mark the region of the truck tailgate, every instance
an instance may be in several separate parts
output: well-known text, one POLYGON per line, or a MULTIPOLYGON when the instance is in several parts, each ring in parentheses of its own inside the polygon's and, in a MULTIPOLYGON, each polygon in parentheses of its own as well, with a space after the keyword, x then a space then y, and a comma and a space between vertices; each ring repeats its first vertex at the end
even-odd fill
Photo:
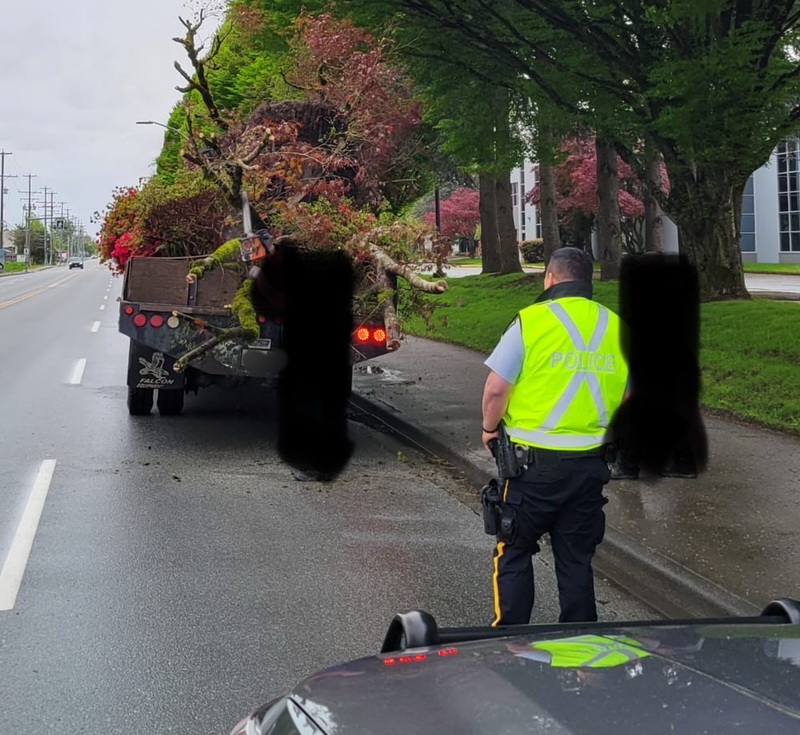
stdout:
POLYGON ((214 309, 222 309, 232 301, 244 275, 237 266, 213 270, 195 284, 187 284, 186 276, 196 258, 190 257, 171 258, 153 257, 135 257, 130 259, 126 266, 124 300, 141 304, 168 304, 177 307, 192 307, 214 309))

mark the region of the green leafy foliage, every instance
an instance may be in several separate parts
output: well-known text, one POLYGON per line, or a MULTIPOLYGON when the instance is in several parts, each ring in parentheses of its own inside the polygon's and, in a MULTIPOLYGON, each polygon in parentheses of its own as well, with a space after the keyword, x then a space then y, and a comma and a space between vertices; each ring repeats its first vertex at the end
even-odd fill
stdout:
POLYGON ((545 263, 544 242, 542 238, 533 239, 524 241, 520 244, 520 248, 524 263, 545 263))

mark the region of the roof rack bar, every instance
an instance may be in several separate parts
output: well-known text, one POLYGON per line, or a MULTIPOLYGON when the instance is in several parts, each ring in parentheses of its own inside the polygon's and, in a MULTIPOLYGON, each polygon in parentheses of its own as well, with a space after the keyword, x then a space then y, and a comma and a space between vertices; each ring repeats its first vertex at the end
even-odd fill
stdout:
POLYGON ((662 619, 653 621, 643 621, 566 623, 464 628, 439 628, 437 644, 442 645, 492 638, 510 637, 551 633, 562 633, 568 629, 572 635, 581 630, 613 630, 648 627, 701 626, 726 624, 747 625, 763 625, 786 624, 790 622, 784 615, 774 614, 769 616, 751 617, 739 617, 675 620, 662 619))

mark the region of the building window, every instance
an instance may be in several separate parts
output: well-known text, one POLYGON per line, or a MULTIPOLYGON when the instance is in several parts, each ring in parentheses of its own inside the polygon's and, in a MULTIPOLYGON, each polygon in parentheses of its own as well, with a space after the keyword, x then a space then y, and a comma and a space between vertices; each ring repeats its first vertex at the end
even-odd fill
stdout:
POLYGON ((742 252, 755 252, 756 250, 754 191, 753 179, 752 175, 748 180, 743 193, 741 223, 740 231, 741 238, 740 243, 742 252))
POLYGON ((512 206, 516 208, 519 204, 519 184, 516 182, 512 182, 512 206))
POLYGON ((800 252, 800 139, 789 139, 779 144, 777 157, 778 165, 779 221, 780 228, 780 252, 800 252))
POLYGON ((523 242, 526 238, 526 203, 525 198, 526 194, 525 183, 525 170, 523 165, 520 171, 520 190, 519 194, 520 208, 520 238, 523 242))

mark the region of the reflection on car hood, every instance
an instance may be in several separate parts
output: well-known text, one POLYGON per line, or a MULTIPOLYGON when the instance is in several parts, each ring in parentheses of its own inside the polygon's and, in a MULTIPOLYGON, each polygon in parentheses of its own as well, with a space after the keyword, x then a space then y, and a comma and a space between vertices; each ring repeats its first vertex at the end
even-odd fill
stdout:
POLYGON ((545 733, 555 735, 572 733, 659 734, 800 733, 800 625, 728 626, 603 629, 597 636, 587 629, 558 634, 506 638, 459 644, 442 655, 442 647, 371 657, 328 669, 307 679, 295 689, 291 697, 328 733, 435 734, 478 734, 545 733))

